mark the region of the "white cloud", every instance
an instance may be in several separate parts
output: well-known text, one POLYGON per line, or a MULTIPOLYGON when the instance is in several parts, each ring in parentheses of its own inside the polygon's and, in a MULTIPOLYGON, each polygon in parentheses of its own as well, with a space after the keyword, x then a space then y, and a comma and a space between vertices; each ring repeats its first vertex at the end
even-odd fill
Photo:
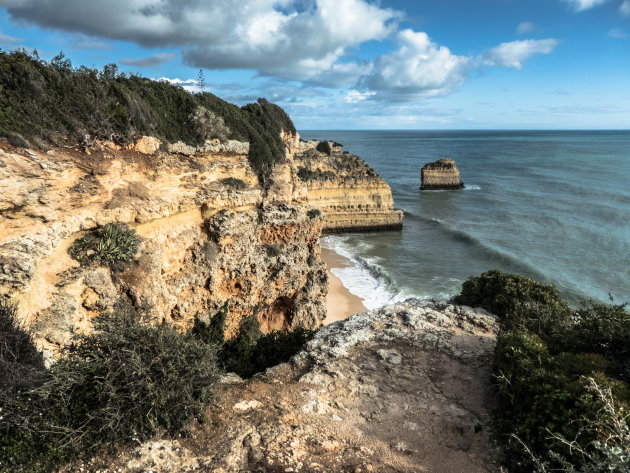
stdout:
POLYGON ((344 99, 345 103, 357 103, 363 101, 376 94, 376 92, 363 92, 356 90, 352 90, 347 93, 344 99))
POLYGON ((534 24, 531 22, 521 22, 517 27, 517 33, 520 34, 525 34, 533 32, 535 28, 534 24))
POLYGON ((397 39, 399 48, 393 52, 378 57, 374 62, 373 69, 370 74, 362 78, 361 82, 364 87, 377 93, 377 97, 384 97, 392 99, 405 98, 416 96, 429 97, 445 95, 464 83, 471 61, 468 57, 453 55, 448 48, 432 42, 426 33, 408 29, 398 32, 397 39))
POLYGON ((22 38, 19 38, 8 35, 5 34, 0 31, 0 44, 12 44, 17 43, 22 41, 22 38))
POLYGON ((605 2, 609 0, 562 0, 570 5, 577 11, 583 11, 605 3, 605 2))
POLYGON ((613 28, 607 33, 607 37, 608 36, 615 39, 622 39, 629 38, 630 34, 627 33, 623 30, 619 28, 613 28))
POLYGON ((260 74, 297 79, 307 79, 331 68, 348 49, 370 40, 381 40, 394 33, 400 13, 390 9, 381 8, 365 0, 240 0, 236 3, 232 0, 116 0, 98 1, 70 0, 0 0, 0 6, 5 6, 13 18, 47 27, 82 33, 94 36, 135 42, 146 47, 181 47, 184 61, 194 67, 213 69, 245 68, 258 70, 260 74))
POLYGON ((620 7, 620 11, 624 17, 625 16, 630 17, 630 0, 624 0, 620 7))
POLYGON ((487 65, 495 66, 512 67, 518 69, 522 69, 524 62, 535 54, 550 54, 558 44, 558 40, 554 39, 534 40, 529 39, 503 43, 483 54, 482 58, 482 62, 487 65))
POLYGON ((122 58, 119 62, 124 65, 139 67, 149 67, 156 66, 174 59, 178 56, 174 53, 162 52, 164 53, 156 53, 148 57, 140 58, 122 58))

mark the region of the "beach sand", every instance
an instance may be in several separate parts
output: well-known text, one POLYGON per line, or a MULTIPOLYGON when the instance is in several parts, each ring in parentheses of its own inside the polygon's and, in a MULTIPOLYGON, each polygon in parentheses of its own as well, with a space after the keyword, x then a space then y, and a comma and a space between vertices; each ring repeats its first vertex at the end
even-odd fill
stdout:
POLYGON ((342 320, 354 314, 366 311, 367 310, 361 298, 349 292, 347 288, 343 286, 341 280, 331 272, 331 269, 348 267, 352 264, 348 259, 329 249, 322 248, 321 259, 326 263, 329 280, 329 289, 327 299, 327 316, 323 323, 325 325, 340 320, 342 320))

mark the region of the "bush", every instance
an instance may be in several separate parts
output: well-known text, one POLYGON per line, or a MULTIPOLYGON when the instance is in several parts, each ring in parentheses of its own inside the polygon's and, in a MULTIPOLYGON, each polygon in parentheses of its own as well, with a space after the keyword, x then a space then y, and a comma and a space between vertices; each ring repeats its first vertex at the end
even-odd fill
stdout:
POLYGON ((253 314, 243 319, 237 337, 224 342, 224 324, 227 313, 227 304, 207 324, 197 319, 191 333, 200 340, 212 343, 220 340, 222 344, 218 354, 219 363, 226 372, 234 372, 244 378, 250 378, 255 374, 268 368, 287 361, 302 349, 306 342, 313 337, 314 331, 298 328, 290 332, 277 331, 267 334, 262 334, 257 316, 258 310, 253 314))
POLYGON ((311 209, 307 212, 307 216, 311 219, 313 219, 318 217, 321 215, 321 211, 318 209, 311 209))
POLYGON ((622 411, 630 406, 630 388, 628 382, 630 318, 625 305, 585 304, 575 311, 562 301, 554 286, 546 286, 520 276, 490 271, 477 278, 470 278, 463 284, 461 294, 454 298, 455 303, 482 307, 500 316, 501 327, 494 354, 493 370, 497 380, 499 405, 495 417, 497 433, 509 440, 509 466, 512 471, 529 472, 542 467, 557 468, 563 471, 628 471, 595 468, 594 459, 620 451, 617 444, 604 442, 609 434, 595 428, 601 414, 600 400, 593 393, 592 379, 601 390, 609 392, 613 403, 622 411))
POLYGON ((98 261, 104 264, 111 265, 117 262, 128 262, 134 255, 138 249, 139 240, 136 235, 135 230, 131 229, 125 224, 110 223, 99 229, 75 241, 68 251, 71 256, 82 264, 86 264, 91 261, 98 261))
POLYGON ((247 183, 240 179, 232 177, 228 177, 228 178, 221 179, 220 183, 225 186, 240 190, 247 188, 247 183))
POLYGON ((2 375, 3 389, 12 390, 29 384, 39 371, 43 370, 44 366, 43 357, 36 347, 31 334, 17 319, 17 305, 10 302, 8 298, 0 295, 0 371, 2 375))
POLYGON ((198 106, 195 110, 190 118, 198 138, 202 141, 216 138, 222 141, 227 141, 231 131, 225 125, 223 118, 216 115, 216 114, 202 106, 198 106))
POLYGON ((271 258, 278 257, 282 252, 282 248, 280 245, 276 244, 271 244, 273 245, 266 245, 266 253, 269 258, 271 258))
POLYGON ((192 417, 200 415, 203 401, 207 399, 209 386, 218 376, 215 345, 200 342, 195 337, 182 335, 166 325, 148 326, 140 323, 137 314, 120 304, 115 311, 97 320, 97 332, 87 336, 77 336, 59 361, 42 377, 38 385, 12 394, 0 393, 2 412, 0 419, 0 471, 48 471, 61 464, 79 458, 85 458, 103 448, 137 439, 143 440, 161 430, 176 434, 192 417))

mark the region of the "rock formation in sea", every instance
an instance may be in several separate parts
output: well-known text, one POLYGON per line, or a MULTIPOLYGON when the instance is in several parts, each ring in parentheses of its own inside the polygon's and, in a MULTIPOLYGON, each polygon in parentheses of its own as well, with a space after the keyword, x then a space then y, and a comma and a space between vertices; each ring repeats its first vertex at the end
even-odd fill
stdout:
POLYGON ((333 233, 352 231, 395 230, 403 228, 403 212, 395 209, 390 187, 382 178, 361 159, 347 152, 342 152, 340 143, 309 141, 299 143, 294 159, 297 170, 297 177, 306 184, 308 202, 324 213, 323 233, 333 233))
MULTIPOLYGON (((107 462, 110 471, 128 473, 140 471, 171 472, 206 471, 220 473, 243 471, 346 472, 405 472, 478 473, 497 472, 499 452, 491 437, 491 412, 494 405, 491 366, 498 319, 481 309, 450 305, 444 302, 411 300, 358 315, 322 328, 300 353, 289 362, 272 368, 250 380, 242 380, 234 374, 225 376, 213 389, 213 399, 207 414, 214 421, 192 425, 189 438, 176 439, 158 438, 128 449, 107 462)), ((99 460, 82 466, 85 471, 96 471, 99 460)))
POLYGON ((443 158, 439 160, 425 165, 421 171, 421 190, 446 190, 463 188, 464 184, 460 177, 459 171, 454 160, 447 158, 443 158))
POLYGON ((263 330, 319 327, 326 314, 327 275, 320 257, 319 237, 323 228, 376 227, 399 224, 403 215, 393 210, 389 187, 371 168, 354 156, 334 151, 322 161, 347 169, 326 185, 326 191, 335 198, 336 208, 316 190, 313 194, 301 176, 307 149, 296 133, 282 132, 286 156, 272 168, 268 186, 261 185, 248 160, 249 142, 211 140, 197 147, 179 143, 165 146, 155 137, 142 137, 124 148, 111 142, 94 141, 89 149, 58 147, 46 151, 17 148, 0 138, 0 293, 18 301, 20 317, 31 329, 50 362, 75 333, 90 333, 96 315, 111 308, 120 297, 126 298, 148 321, 170 323, 184 330, 192 326, 195 316, 207 321, 227 301, 226 336, 236 335, 242 319, 256 311, 263 330), (129 224, 141 240, 133 262, 122 268, 93 263, 81 264, 67 252, 76 240, 110 223, 129 224))

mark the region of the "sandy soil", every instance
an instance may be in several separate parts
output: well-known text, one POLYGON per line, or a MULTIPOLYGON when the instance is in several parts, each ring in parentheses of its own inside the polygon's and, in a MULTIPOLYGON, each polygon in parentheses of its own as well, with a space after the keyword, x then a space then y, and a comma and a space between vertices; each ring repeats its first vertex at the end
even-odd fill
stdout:
POLYGON ((348 267, 352 264, 348 259, 329 249, 322 248, 321 259, 326 263, 329 280, 329 289, 327 299, 327 316, 323 323, 325 325, 344 319, 350 316, 367 310, 361 298, 353 294, 343 285, 341 280, 331 272, 331 269, 348 267))

